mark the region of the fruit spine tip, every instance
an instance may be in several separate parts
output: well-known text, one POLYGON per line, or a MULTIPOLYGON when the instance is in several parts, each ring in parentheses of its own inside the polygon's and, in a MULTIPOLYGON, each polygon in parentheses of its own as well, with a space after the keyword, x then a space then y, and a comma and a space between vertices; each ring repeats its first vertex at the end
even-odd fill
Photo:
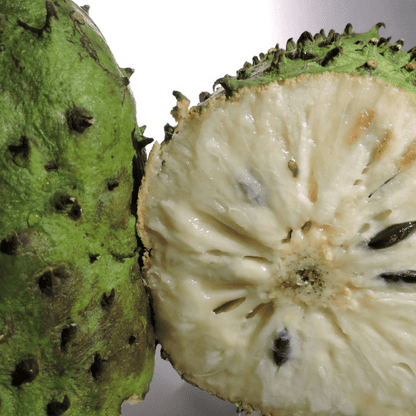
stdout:
POLYGON ((343 34, 346 35, 352 35, 354 33, 353 28, 351 23, 348 23, 345 28, 343 34))
POLYGON ((81 6, 82 11, 83 10, 88 14, 89 14, 90 6, 88 5, 83 5, 85 6, 81 6))
POLYGON ((176 106, 172 109, 171 114, 173 117, 178 123, 177 128, 176 126, 175 131, 177 131, 181 130, 184 120, 186 117, 189 111, 190 101, 188 98, 178 91, 173 91, 173 93, 172 93, 177 100, 177 102, 176 106))

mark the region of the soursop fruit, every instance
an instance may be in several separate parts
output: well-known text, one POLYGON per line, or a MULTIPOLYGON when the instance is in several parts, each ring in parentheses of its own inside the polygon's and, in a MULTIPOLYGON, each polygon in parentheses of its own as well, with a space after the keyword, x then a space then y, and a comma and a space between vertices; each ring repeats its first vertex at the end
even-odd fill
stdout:
POLYGON ((141 279, 140 260, 141 244, 136 232, 137 195, 146 157, 144 148, 151 140, 143 137, 144 128, 137 127, 135 103, 128 85, 132 70, 118 67, 103 37, 88 15, 87 8, 80 8, 70 0, 45 1, 41 0, 0 0, 0 269, 0 415, 120 415, 123 400, 143 400, 152 376, 154 359, 154 336, 146 290, 141 279))
POLYGON ((285 50, 276 46, 243 66, 235 77, 225 76, 214 83, 221 86, 213 94, 201 93, 201 103, 189 109, 190 101, 176 91, 177 104, 172 112, 179 125, 166 127, 165 141, 152 149, 139 197, 139 232, 147 249, 145 270, 155 312, 156 338, 162 344, 163 354, 186 381, 234 403, 249 414, 254 410, 265 416, 319 415, 412 416, 416 409, 416 162, 416 49, 402 52, 403 40, 393 43, 379 36, 380 23, 364 34, 355 34, 349 24, 342 33, 303 33, 297 43, 290 39, 285 50))

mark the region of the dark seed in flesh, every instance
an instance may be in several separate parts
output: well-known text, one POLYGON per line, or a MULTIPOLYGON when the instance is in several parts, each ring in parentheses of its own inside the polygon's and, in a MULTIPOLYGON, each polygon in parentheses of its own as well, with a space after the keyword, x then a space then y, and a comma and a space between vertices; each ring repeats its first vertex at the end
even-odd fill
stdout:
POLYGON ((416 270, 402 270, 404 271, 385 273, 380 274, 378 277, 383 279, 387 281, 388 282, 399 282, 412 283, 416 283, 416 270))
POLYGON ((414 232, 416 225, 416 220, 411 222, 406 222, 390 226, 385 229, 377 234, 369 240, 367 244, 369 248, 374 249, 381 249, 388 248, 398 243, 406 238, 414 232))
POLYGON ((290 334, 286 328, 278 334, 278 338, 274 341, 273 350, 273 358, 276 365, 280 367, 288 361, 290 357, 290 353, 291 349, 290 344, 290 334))

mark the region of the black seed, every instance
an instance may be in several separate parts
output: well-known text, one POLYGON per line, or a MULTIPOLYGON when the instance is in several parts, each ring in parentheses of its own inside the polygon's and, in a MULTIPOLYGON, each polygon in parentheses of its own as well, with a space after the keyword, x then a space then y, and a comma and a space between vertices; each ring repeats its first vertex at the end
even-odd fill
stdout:
POLYGON ((85 130, 93 125, 95 121, 91 114, 84 109, 75 106, 66 112, 66 117, 69 128, 80 133, 84 133, 85 130))
POLYGON ((30 152, 30 150, 29 139, 25 136, 21 136, 18 145, 10 145, 9 144, 8 149, 13 155, 13 162, 17 164, 16 162, 16 158, 22 158, 23 160, 27 160, 29 156, 30 152))
POLYGON ((65 395, 62 403, 57 401, 53 401, 48 404, 46 412, 47 416, 60 416, 64 414, 69 408, 70 407, 70 403, 69 396, 65 395))
POLYGON ((214 313, 217 314, 230 311, 231 310, 236 308, 243 303, 246 299, 246 297, 242 297, 224 303, 213 310, 214 313))
POLYGON ((100 303, 103 309, 109 309, 112 305, 114 301, 115 295, 115 289, 113 288, 108 296, 105 292, 102 296, 101 301, 100 303))
POLYGON ((397 282, 401 281, 407 283, 416 283, 416 270, 404 270, 404 271, 385 273, 380 274, 378 277, 383 279, 389 282, 397 282))
POLYGON ((79 220, 81 217, 82 210, 81 207, 77 201, 75 200, 73 203, 71 208, 68 214, 69 218, 70 218, 75 221, 79 220))
POLYGON ((91 264, 98 260, 98 258, 101 256, 98 254, 89 254, 89 259, 91 264))
POLYGON ((406 238, 410 235, 415 231, 416 221, 411 222, 406 222, 398 224, 393 225, 388 227, 371 238, 367 243, 368 247, 372 249, 381 249, 388 248, 398 243, 406 238))
POLYGON ((290 334, 286 328, 278 334, 278 338, 274 341, 273 350, 273 358, 276 365, 280 367, 288 361, 290 357, 291 348, 290 345, 290 334))
POLYGON ((119 181, 115 180, 114 180, 107 182, 107 189, 110 191, 112 191, 119 186, 119 181))
POLYGON ((4 238, 0 243, 0 252, 7 255, 15 256, 17 253, 17 251, 19 244, 18 238, 16 234, 13 234, 12 236, 8 238, 4 238))
POLYGON ((132 335, 130 336, 128 341, 129 345, 133 345, 136 341, 136 337, 132 335))
POLYGON ((35 380, 39 373, 39 366, 37 360, 32 357, 25 359, 21 360, 15 367, 11 375, 11 385, 14 387, 18 387, 25 383, 31 382, 35 380))
POLYGON ((62 330, 61 335, 61 351, 65 353, 66 351, 67 353, 67 347, 69 343, 75 339, 77 332, 77 327, 74 325, 69 325, 62 330))
POLYGON ((94 361, 89 370, 92 376, 95 380, 99 379, 99 378, 102 374, 104 367, 104 359, 103 361, 99 353, 96 353, 94 357, 94 361))

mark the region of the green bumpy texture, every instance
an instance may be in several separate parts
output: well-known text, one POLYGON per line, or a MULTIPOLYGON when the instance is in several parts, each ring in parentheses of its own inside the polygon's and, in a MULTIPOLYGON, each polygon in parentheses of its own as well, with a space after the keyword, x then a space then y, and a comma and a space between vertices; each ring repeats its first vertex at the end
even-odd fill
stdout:
POLYGON ((141 279, 140 260, 143 248, 135 231, 138 191, 146 157, 144 146, 152 140, 143 137, 144 128, 137 127, 135 103, 128 86, 131 70, 118 67, 103 37, 89 17, 87 8, 80 8, 69 0, 0 0, 0 414, 5 416, 120 415, 122 402, 130 397, 141 400, 147 392, 153 371, 155 345, 147 294, 141 279))
MULTIPOLYGON (((354 33, 352 25, 348 24, 341 35, 333 30, 329 31, 327 36, 323 30, 313 36, 310 32, 304 32, 295 43, 292 38, 287 41, 286 49, 281 49, 278 44, 267 52, 253 58, 253 63, 246 62, 234 77, 227 75, 214 83, 214 89, 218 84, 224 88, 214 95, 226 94, 229 98, 237 91, 247 87, 259 87, 277 81, 296 77, 303 74, 317 74, 327 72, 354 74, 377 78, 403 89, 416 95, 416 48, 403 52, 404 39, 400 39, 394 43, 390 43, 391 38, 383 38, 378 35, 379 30, 385 24, 379 23, 366 33, 354 33)), ((201 93, 201 103, 197 106, 199 110, 207 105, 207 93, 201 93)))

